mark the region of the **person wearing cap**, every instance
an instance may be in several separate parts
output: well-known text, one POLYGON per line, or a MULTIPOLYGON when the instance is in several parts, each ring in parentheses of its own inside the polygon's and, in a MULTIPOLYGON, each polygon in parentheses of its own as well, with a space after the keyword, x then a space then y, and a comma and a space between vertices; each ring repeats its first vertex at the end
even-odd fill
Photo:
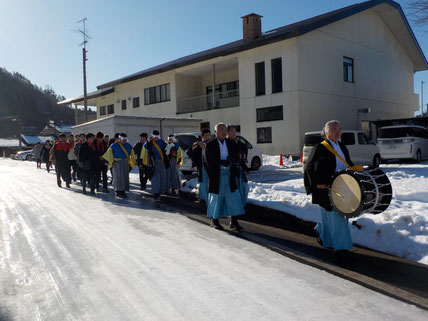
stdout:
POLYGON ((192 159, 192 167, 197 167, 199 187, 198 189, 199 201, 202 204, 207 204, 208 196, 208 178, 205 167, 203 159, 205 151, 206 145, 211 139, 211 133, 209 128, 204 128, 201 132, 201 136, 199 140, 193 144, 192 148, 187 152, 188 156, 192 159))
POLYGON ((66 140, 66 134, 62 133, 59 136, 59 141, 54 145, 53 150, 53 156, 55 160, 56 171, 57 177, 57 183, 58 187, 61 187, 61 177, 66 183, 66 187, 69 188, 71 181, 70 166, 68 158, 68 153, 71 147, 71 146, 66 140))
POLYGON ((113 186, 117 196, 122 197, 126 197, 126 191, 129 191, 129 176, 130 168, 135 168, 135 154, 133 149, 131 145, 127 141, 127 136, 125 133, 121 133, 118 138, 116 142, 111 145, 103 156, 103 157, 108 163, 108 167, 112 169, 113 177, 113 186))
POLYGON ((166 193, 166 169, 165 165, 166 159, 165 151, 166 143, 165 141, 161 139, 160 134, 158 130, 153 130, 152 132, 150 141, 144 144, 141 153, 141 158, 145 166, 151 166, 153 173, 151 180, 151 191, 153 196, 155 200, 159 200, 160 194, 166 193))
POLYGON ((165 151, 169 165, 166 170, 167 192, 171 193, 172 195, 176 195, 176 191, 180 186, 180 179, 178 169, 182 164, 183 157, 182 154, 182 150, 173 134, 168 137, 168 143, 165 149, 165 151))
POLYGON ((248 152, 247 145, 237 139, 237 134, 235 125, 227 125, 227 138, 237 144, 238 150, 238 161, 236 164, 239 173, 239 177, 237 178, 237 182, 239 193, 240 194, 243 207, 245 207, 248 198, 249 188, 248 181, 246 175, 249 171, 248 166, 247 168, 246 163, 248 152))
POLYGON ((144 145, 147 141, 148 136, 147 133, 142 133, 138 136, 140 137, 140 141, 135 144, 133 148, 135 154, 137 158, 137 163, 139 171, 140 186, 140 190, 145 190, 146 188, 148 177, 149 172, 148 167, 144 165, 142 160, 141 157, 141 152, 144 145))
POLYGON ((220 217, 231 217, 229 227, 238 231, 243 229, 238 222, 237 216, 244 214, 244 210, 239 193, 237 183, 238 171, 236 164, 239 158, 239 154, 237 144, 226 138, 227 130, 225 123, 219 123, 215 125, 215 132, 216 138, 207 143, 204 159, 209 179, 209 189, 207 209, 207 216, 211 218, 211 226, 216 229, 223 230, 223 228, 219 221, 220 217))
POLYGON ((90 189, 90 193, 94 195, 95 193, 96 171, 96 163, 97 157, 95 144, 94 143, 95 135, 89 132, 86 136, 86 141, 81 144, 79 154, 79 161, 82 165, 82 176, 81 181, 84 195, 86 192, 86 186, 89 185, 90 189))
POLYGON ((97 132, 96 136, 96 140, 94 141, 95 147, 96 156, 95 167, 95 187, 98 193, 100 187, 99 186, 102 178, 103 190, 104 193, 108 193, 107 181, 107 166, 105 161, 103 157, 102 157, 107 150, 107 146, 108 142, 105 142, 104 138, 104 134, 101 132, 97 132))

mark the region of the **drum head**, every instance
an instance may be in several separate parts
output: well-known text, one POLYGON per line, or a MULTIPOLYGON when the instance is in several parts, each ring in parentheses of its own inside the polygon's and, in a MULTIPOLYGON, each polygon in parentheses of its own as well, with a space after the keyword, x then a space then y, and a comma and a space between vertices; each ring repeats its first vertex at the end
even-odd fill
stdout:
POLYGON ((332 203, 335 209, 341 214, 347 217, 353 217, 353 215, 360 207, 362 198, 361 189, 360 185, 356 178, 349 174, 345 173, 344 174, 338 175, 333 181, 331 188, 330 195, 332 203))

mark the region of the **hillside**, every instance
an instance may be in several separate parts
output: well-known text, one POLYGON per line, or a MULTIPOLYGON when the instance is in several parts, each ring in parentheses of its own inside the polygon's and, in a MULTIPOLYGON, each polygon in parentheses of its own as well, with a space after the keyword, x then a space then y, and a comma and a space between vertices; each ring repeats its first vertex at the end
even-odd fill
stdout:
MULTIPOLYGON (((0 68, 0 137, 10 137, 17 134, 17 123, 13 122, 9 119, 1 119, 2 117, 20 115, 24 134, 27 128, 32 128, 36 132, 40 132, 47 124, 49 120, 53 120, 58 124, 74 124, 74 110, 68 106, 59 106, 55 103, 66 98, 56 94, 53 89, 47 87, 43 89, 33 84, 26 78, 22 75, 16 72, 10 73, 5 68, 0 68)), ((83 112, 79 110, 79 115, 83 112)))

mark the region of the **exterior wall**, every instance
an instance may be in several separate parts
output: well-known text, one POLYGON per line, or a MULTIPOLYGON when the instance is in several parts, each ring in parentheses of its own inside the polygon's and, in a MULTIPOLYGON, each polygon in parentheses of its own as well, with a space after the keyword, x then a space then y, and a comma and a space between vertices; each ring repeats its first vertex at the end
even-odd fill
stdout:
POLYGON ((239 55, 240 102, 240 116, 241 134, 253 144, 260 148, 263 153, 274 154, 285 154, 296 153, 299 147, 294 137, 299 131, 297 86, 298 82, 296 39, 294 38, 246 51, 239 55), (257 122, 256 108, 282 105, 284 114, 282 120, 267 122, 257 122), (272 94, 271 67, 271 59, 282 57, 282 66, 283 92, 272 94), (258 96, 255 95, 255 63, 265 61, 265 79, 266 95, 258 96), (272 127, 272 143, 257 144, 257 129, 263 127, 272 127))
POLYGON ((174 71, 162 73, 153 76, 139 79, 121 84, 115 86, 115 92, 97 99, 97 117, 100 118, 111 116, 114 114, 108 114, 101 116, 99 112, 99 107, 114 104, 115 111, 114 115, 141 116, 149 116, 154 117, 159 116, 172 117, 176 116, 175 109, 176 104, 175 87, 175 80, 174 71), (170 101, 147 105, 144 104, 144 89, 160 85, 170 83, 170 101), (132 100, 135 96, 140 98, 140 107, 134 108, 133 109, 132 100), (127 99, 127 109, 122 111, 121 102, 123 99, 127 99))
POLYGON ((298 42, 299 94, 300 142, 302 146, 304 132, 320 130, 324 123, 330 119, 339 119, 345 129, 361 129, 361 121, 372 120, 413 117, 414 112, 418 105, 417 98, 413 91, 413 64, 392 33, 377 14, 370 9, 319 29, 297 38, 298 42), (354 58, 354 83, 343 82, 343 56, 354 58), (357 110, 367 108, 372 110, 368 113, 362 113, 357 110))
POLYGON ((361 121, 369 121, 383 119, 412 117, 418 105, 418 96, 413 93, 413 63, 380 17, 372 9, 360 13, 301 36, 285 40, 224 57, 220 57, 115 86, 115 92, 97 99, 97 107, 115 104, 115 115, 155 116, 175 117, 177 109, 177 99, 206 95, 206 87, 211 85, 212 79, 210 66, 217 63, 219 70, 216 74, 216 84, 239 80, 240 102, 239 107, 223 108, 184 114, 179 116, 198 118, 205 122, 209 121, 211 130, 217 122, 233 123, 241 126, 241 134, 265 153, 299 155, 301 151, 305 132, 320 129, 328 119, 340 119, 345 129, 361 129, 361 121), (170 101, 144 106, 144 88, 165 84, 170 83, 170 101), (271 59, 282 57, 283 92, 272 94, 271 71, 271 59), (257 122, 256 108, 283 105, 283 120, 264 122, 257 122), (266 95, 255 96, 255 63, 265 61, 265 79, 266 95), (348 83, 343 80, 343 56, 354 58, 354 83, 348 83), (257 128, 272 127, 272 143, 257 144, 257 128), (132 97, 140 97, 140 107, 132 108, 132 97), (121 111, 121 100, 129 97, 127 110, 121 111), (357 110, 370 108, 369 114, 357 110))

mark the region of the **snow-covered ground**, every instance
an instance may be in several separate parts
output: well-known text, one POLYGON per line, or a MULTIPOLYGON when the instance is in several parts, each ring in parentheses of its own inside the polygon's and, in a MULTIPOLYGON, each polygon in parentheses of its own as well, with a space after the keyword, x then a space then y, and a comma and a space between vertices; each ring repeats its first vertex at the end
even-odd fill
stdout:
POLYGON ((162 211, 147 201, 141 199, 139 191, 132 191, 126 200, 115 200, 112 193, 108 195, 86 196, 81 193, 80 187, 73 184, 71 189, 57 188, 54 174, 36 169, 34 163, 0 159, 0 320, 121 320, 315 320, 428 320, 428 312, 388 297, 322 271, 287 258, 258 245, 202 225, 172 211, 162 211))
MULTIPOLYGON (((376 215, 365 214, 357 218, 358 223, 363 227, 359 229, 351 225, 351 232, 354 243, 373 249, 423 263, 428 265, 428 161, 417 164, 382 164, 380 168, 387 173, 393 188, 393 199, 389 207, 384 213, 376 215)), ((263 155, 263 165, 258 172, 251 172, 248 176, 250 189, 248 202, 270 208, 286 212, 308 221, 317 222, 322 218, 318 206, 311 204, 311 197, 306 195, 303 183, 302 167, 299 162, 285 159, 284 166, 279 167, 279 156, 273 156, 263 155)), ((186 183, 187 191, 197 192, 197 180, 193 179, 186 183)))

